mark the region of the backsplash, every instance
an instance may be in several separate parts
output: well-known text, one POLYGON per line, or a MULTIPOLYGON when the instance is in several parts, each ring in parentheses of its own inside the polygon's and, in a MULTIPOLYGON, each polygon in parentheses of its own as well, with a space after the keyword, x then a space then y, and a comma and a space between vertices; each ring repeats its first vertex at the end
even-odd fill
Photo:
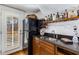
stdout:
POLYGON ((74 34, 73 26, 77 26, 78 37, 79 35, 79 20, 73 20, 75 21, 70 21, 62 22, 52 23, 48 24, 48 28, 46 29, 46 33, 53 33, 54 30, 55 32, 55 34, 67 35, 71 36, 75 35, 74 34))

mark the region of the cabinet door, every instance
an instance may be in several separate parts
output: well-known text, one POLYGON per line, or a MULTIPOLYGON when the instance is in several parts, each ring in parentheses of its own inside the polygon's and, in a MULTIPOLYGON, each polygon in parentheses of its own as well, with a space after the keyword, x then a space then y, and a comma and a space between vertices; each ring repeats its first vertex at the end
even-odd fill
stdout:
POLYGON ((41 50, 40 54, 43 55, 54 55, 54 50, 55 52, 54 47, 54 45, 42 40, 40 40, 40 52, 41 50))
POLYGON ((38 40, 34 39, 33 40, 33 54, 35 55, 39 55, 40 49, 40 47, 39 42, 40 44, 39 39, 37 37, 38 40))
POLYGON ((3 31, 3 37, 2 35, 3 39, 3 49, 2 47, 3 51, 3 54, 8 54, 14 52, 15 52, 20 49, 21 49, 21 37, 20 33, 21 27, 21 22, 20 18, 19 13, 7 10, 3 10, 3 17, 4 17, 2 22, 3 24, 2 23, 3 29, 2 27, 3 31))
POLYGON ((53 50, 48 49, 45 47, 40 47, 40 55, 53 55, 55 54, 51 51, 53 50))
POLYGON ((44 48, 42 47, 40 47, 40 55, 46 55, 47 54, 44 48))

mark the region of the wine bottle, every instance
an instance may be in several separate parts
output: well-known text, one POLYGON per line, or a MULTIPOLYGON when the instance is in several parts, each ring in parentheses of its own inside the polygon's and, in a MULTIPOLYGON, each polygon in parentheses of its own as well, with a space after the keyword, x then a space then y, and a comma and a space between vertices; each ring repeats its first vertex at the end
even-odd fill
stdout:
POLYGON ((47 16, 45 16, 45 20, 48 20, 47 16))
POLYGON ((48 20, 50 20, 50 16, 48 14, 48 20))
POLYGON ((54 13, 53 15, 53 21, 57 20, 56 19, 56 15, 54 13))
POLYGON ((68 13, 67 9, 65 9, 64 16, 64 18, 68 18, 68 13))
POLYGON ((74 10, 72 10, 71 13, 71 17, 72 19, 75 15, 74 10))
POLYGON ((60 16, 59 17, 59 12, 57 12, 56 16, 57 20, 58 20, 60 16))
POLYGON ((60 16, 60 20, 64 19, 63 18, 63 14, 61 12, 60 16))
POLYGON ((53 17, 51 13, 50 15, 50 20, 52 20, 52 16, 53 17))

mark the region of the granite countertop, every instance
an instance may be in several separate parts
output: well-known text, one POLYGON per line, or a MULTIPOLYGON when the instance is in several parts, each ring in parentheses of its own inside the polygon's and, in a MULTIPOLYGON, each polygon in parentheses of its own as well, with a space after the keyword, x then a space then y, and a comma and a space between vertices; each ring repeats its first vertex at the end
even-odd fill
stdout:
POLYGON ((40 38, 40 39, 48 42, 57 46, 58 47, 68 51, 73 53, 79 55, 79 44, 67 44, 63 42, 59 39, 57 39, 45 36, 41 37, 42 36, 35 36, 39 38, 40 38))

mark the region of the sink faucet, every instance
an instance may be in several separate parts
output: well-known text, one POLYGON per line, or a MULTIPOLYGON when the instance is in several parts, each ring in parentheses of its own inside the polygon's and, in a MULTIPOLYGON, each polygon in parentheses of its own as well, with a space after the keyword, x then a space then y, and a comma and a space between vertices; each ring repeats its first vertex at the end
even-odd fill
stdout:
POLYGON ((55 36, 55 30, 52 30, 53 36, 53 38, 57 38, 55 36))
POLYGON ((58 36, 55 32, 55 30, 52 30, 52 33, 55 35, 52 37, 57 39, 58 37, 58 36))

